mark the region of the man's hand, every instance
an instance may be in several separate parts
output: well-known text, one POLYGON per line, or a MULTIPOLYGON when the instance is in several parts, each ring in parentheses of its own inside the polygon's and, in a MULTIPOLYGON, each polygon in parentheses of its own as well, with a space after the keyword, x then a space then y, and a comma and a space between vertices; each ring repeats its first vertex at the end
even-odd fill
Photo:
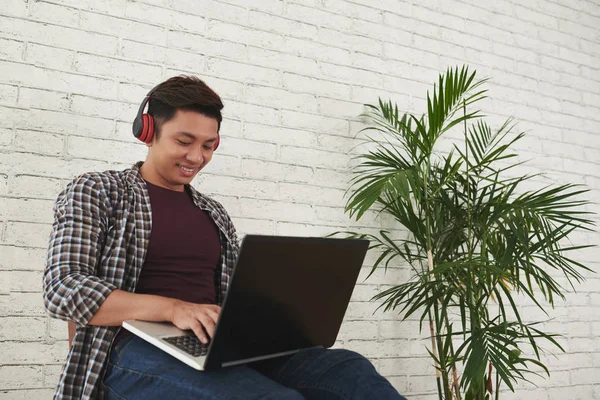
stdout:
POLYGON ((221 309, 218 305, 210 304, 197 304, 181 301, 176 301, 173 306, 171 317, 171 322, 180 329, 184 330, 191 329, 202 343, 208 343, 207 333, 212 338, 214 334, 215 326, 221 309))

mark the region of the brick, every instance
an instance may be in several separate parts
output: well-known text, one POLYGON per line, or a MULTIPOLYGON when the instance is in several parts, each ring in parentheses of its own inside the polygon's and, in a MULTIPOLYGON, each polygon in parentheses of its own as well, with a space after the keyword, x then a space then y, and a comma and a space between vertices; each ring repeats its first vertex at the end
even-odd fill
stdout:
POLYGON ((40 89, 21 87, 19 93, 18 106, 26 108, 40 108, 49 110, 64 111, 68 110, 69 106, 69 96, 65 93, 47 90, 40 90, 40 89))
POLYGON ((552 388, 548 389, 549 399, 563 398, 567 398, 575 400, 579 400, 592 399, 593 395, 594 386, 590 385, 585 386, 577 385, 575 386, 569 386, 557 388, 552 388))
POLYGON ((322 226, 311 224, 305 224, 286 222, 278 222, 276 226, 275 234, 283 236, 312 236, 314 237, 327 235, 331 233, 336 230, 336 227, 326 226, 322 226))
POLYGON ((227 4, 233 4, 237 5, 241 7, 248 8, 252 11, 253 10, 259 10, 267 12, 273 14, 281 14, 283 9, 283 0, 266 0, 256 3, 250 4, 244 0, 227 0, 227 4))
MULTIPOLYGON (((223 145, 223 154, 241 157, 249 157, 255 159, 273 160, 276 156, 277 150, 276 145, 272 144, 246 140, 245 139, 229 138, 223 145)), ((220 147, 218 151, 222 151, 220 147)))
MULTIPOLYGON (((12 293, 7 296, 0 296, 0 315, 5 316, 26 317, 24 316, 39 317, 44 316, 45 312, 42 295, 39 293, 12 293)), ((0 365, 6 362, 10 362, 8 359, 2 360, 2 353, 0 353, 0 365)))
POLYGON ((280 183, 279 188, 279 192, 281 200, 287 200, 300 203, 309 204, 331 205, 333 206, 341 204, 342 202, 343 191, 336 189, 321 187, 304 185, 292 183, 280 183))
POLYGON ((58 179, 54 178, 25 175, 16 175, 11 182, 9 193, 15 196, 55 200, 58 194, 67 184, 66 180, 58 179))
POLYGON ((411 68, 410 64, 403 62, 381 58, 377 56, 373 56, 366 54, 356 52, 352 54, 352 62, 353 66, 363 69, 390 75, 403 76, 410 74, 412 75, 410 68, 411 68))
POLYGON ((180 12, 164 7, 158 7, 142 2, 133 1, 126 3, 126 8, 125 15, 132 19, 141 21, 145 23, 149 22, 155 25, 165 26, 171 29, 178 29, 195 32, 204 32, 206 28, 206 19, 200 15, 196 15, 180 12))
POLYGON ((275 33, 261 31, 219 21, 212 20, 208 23, 206 35, 215 40, 227 40, 246 44, 246 45, 275 50, 282 50, 284 47, 284 41, 283 36, 275 33))
MULTIPOLYGON (((306 23, 302 21, 297 21, 258 11, 250 10, 249 12, 248 25, 254 28, 291 36, 302 38, 315 39, 318 34, 318 29, 316 25, 306 23)), ((262 6, 263 2, 258 3, 253 3, 251 7, 262 6)), ((257 49, 253 49, 255 52, 257 49)))
POLYGON ((280 160, 286 163, 310 167, 314 166, 338 169, 342 169, 347 168, 349 157, 346 155, 339 153, 332 153, 324 149, 316 149, 302 148, 287 146, 281 146, 280 160), (314 162, 318 159, 318 163, 314 162))
POLYGON ((52 223, 52 211, 53 201, 47 200, 25 199, 3 198, 0 201, 2 208, 0 212, 0 216, 4 216, 14 221, 33 222, 43 222, 52 223))
POLYGON ((428 375, 433 376, 435 375, 434 371, 433 360, 429 358, 416 358, 412 357, 410 358, 392 358, 380 359, 378 363, 378 371, 385 375, 428 375))
POLYGON ((93 95, 98 97, 113 98, 117 93, 117 87, 115 83, 109 80, 87 76, 35 67, 27 64, 20 64, 0 61, 0 74, 6 82, 25 86, 57 91, 93 95))
POLYGON ((293 145, 303 147, 312 147, 316 144, 317 138, 317 134, 298 129, 291 129, 278 126, 269 126, 261 124, 245 123, 243 136, 249 139, 276 143, 293 145))
POLYGON ((353 339, 357 339, 370 340, 376 339, 377 335, 377 322, 363 321, 357 321, 345 320, 341 326, 340 331, 338 335, 338 339, 346 341, 353 339))
MULTIPOLYGON (((100 2, 92 0, 58 0, 54 2, 60 3, 67 6, 87 10, 99 11, 99 12, 117 15, 122 15, 125 8, 125 0, 104 0, 100 2)), ((165 1, 163 0, 145 0, 147 3, 152 1, 157 2, 165 1)))
POLYGON ((235 177, 221 176, 216 176, 205 174, 200 174, 198 178, 199 184, 203 191, 220 192, 225 192, 230 195, 264 199, 272 199, 276 198, 277 187, 276 183, 267 181, 244 179, 235 177))
POLYGON ((117 38, 110 35, 115 31, 110 31, 109 35, 91 32, 74 28, 48 24, 41 22, 4 17, 0 28, 0 33, 10 36, 19 40, 27 40, 42 44, 77 50, 81 50, 85 51, 89 49, 89 44, 94 43, 94 53, 109 55, 116 54, 117 48, 117 38))
POLYGON ((26 16, 28 9, 26 0, 8 0, 3 6, 3 13, 5 14, 19 16, 26 16))
POLYGON ((1 271, 0 269, 0 295, 3 296, 7 296, 10 294, 11 280, 11 272, 9 271, 1 271))
POLYGON ((284 73, 283 76, 283 84, 284 88, 302 92, 311 93, 318 95, 341 99, 350 99, 350 87, 344 84, 327 81, 294 74, 284 73))
POLYGON ((49 133, 69 134, 75 133, 89 137, 104 138, 112 136, 114 129, 114 122, 109 119, 79 115, 60 111, 34 110, 28 112, 30 119, 24 120, 16 127, 31 130, 42 130, 49 133))
POLYGON ((307 112, 316 112, 318 108, 317 99, 314 95, 298 93, 294 93, 285 90, 262 86, 248 85, 246 92, 246 99, 253 103, 279 108, 282 108, 307 112))
POLYGON ((409 341, 404 339, 395 339, 393 340, 381 340, 376 341, 366 340, 349 340, 346 345, 347 348, 357 352, 368 358, 375 357, 404 357, 409 356, 408 345, 409 341))
POLYGON ((70 136, 68 139, 68 154, 75 157, 89 159, 109 159, 115 161, 128 162, 132 164, 140 159, 144 159, 148 149, 141 142, 137 143, 131 143, 119 141, 98 139, 76 136, 70 136))
MULTIPOLYGON (((414 36, 411 32, 405 31, 397 28, 393 28, 379 23, 375 23, 356 19, 354 19, 351 29, 349 31, 380 41, 390 42, 402 45, 410 44, 414 36)), ((377 49, 379 46, 373 46, 377 49)))
POLYGON ((123 40, 121 47, 121 53, 124 57, 136 60, 173 66, 177 68, 199 71, 205 70, 206 60, 204 56, 195 53, 159 46, 123 40))
POLYGON ((558 30, 565 33, 586 39, 588 39, 596 34, 596 31, 592 28, 579 24, 575 22, 564 19, 558 19, 558 30))
POLYGON ((40 249, 35 249, 27 247, 18 247, 6 245, 0 245, 0 270, 9 270, 13 269, 26 270, 33 270, 42 271, 46 260, 46 248, 40 249))
POLYGON ((244 122, 265 123, 265 124, 274 125, 279 123, 279 114, 277 110, 272 108, 259 105, 239 103, 230 100, 228 102, 229 110, 226 115, 229 118, 238 119, 244 122))
POLYGON ((0 84, 0 104, 8 105, 13 106, 17 104, 18 92, 18 87, 16 86, 0 84))
POLYGON ((52 364, 48 365, 44 365, 44 385, 48 387, 54 387, 58 382, 63 368, 63 364, 57 364, 53 365, 52 364))
POLYGON ((44 2, 35 2, 31 4, 29 15, 32 19, 46 22, 50 22, 66 26, 79 26, 79 10, 72 8, 60 5, 44 2))
POLYGON ((178 0, 172 4, 171 8, 181 12, 196 15, 201 15, 206 18, 235 23, 242 25, 246 24, 248 20, 248 12, 246 6, 242 7, 225 3, 220 1, 204 0, 178 0))
POLYGON ((11 292, 27 292, 42 293, 42 277, 43 275, 41 271, 12 271, 11 286, 11 292))
MULTIPOLYGON (((46 317, 3 317, 3 323, 0 327, 0 340, 5 341, 36 341, 44 339, 46 328, 46 317)), ((41 278, 40 280, 40 288, 41 286, 41 278)))
POLYGON ((316 114, 311 114, 288 110, 281 110, 281 118, 283 126, 287 127, 311 130, 313 131, 334 134, 343 135, 347 133, 349 129, 348 121, 343 119, 320 116, 316 114))
POLYGON ((350 18, 314 8, 298 4, 293 4, 291 3, 287 5, 286 12, 286 16, 293 19, 304 22, 308 22, 320 26, 334 26, 341 30, 351 30, 353 20, 350 18))
POLYGON ((427 375, 423 376, 410 376, 410 379, 408 379, 408 386, 407 391, 411 392, 421 392, 426 390, 429 391, 437 391, 436 381, 435 379, 435 375, 427 375))
POLYGON ((78 115, 86 115, 94 117, 107 118, 115 118, 124 121, 133 121, 137 112, 139 105, 137 104, 126 103, 118 101, 101 99, 86 96, 74 95, 70 98, 70 111, 78 115))
MULTIPOLYGON (((454 57, 462 59, 464 58, 464 49, 454 44, 440 41, 418 35, 413 35, 413 42, 415 47, 420 48, 425 48, 438 54, 444 55, 448 55, 454 57)), ((405 44, 404 42, 399 44, 405 44)))
POLYGON ((350 51, 336 46, 329 46, 317 42, 304 39, 300 39, 291 37, 286 37, 285 42, 285 48, 287 53, 317 60, 330 62, 342 65, 350 63, 350 51))
POLYGON ((320 28, 319 33, 318 40, 323 43, 330 46, 343 48, 355 52, 360 52, 375 55, 381 55, 383 51, 383 47, 381 43, 374 41, 372 37, 367 37, 341 32, 335 29, 320 28))
POLYGON ((236 218, 234 221, 241 239, 245 234, 253 234, 272 235, 274 232, 274 223, 271 221, 260 220, 256 219, 236 218))
MULTIPOLYGON (((49 339, 60 340, 68 340, 68 324, 66 321, 55 319, 49 318, 48 320, 47 335, 49 339)), ((46 330, 44 330, 44 334, 46 334, 46 330)))
POLYGON ((455 30, 465 31, 465 20, 461 18, 436 11, 423 7, 422 7, 417 4, 412 8, 413 16, 417 19, 428 23, 434 26, 443 26, 455 30))
POLYGON ((25 45, 22 41, 16 40, 11 40, 0 38, 0 59, 14 61, 21 61, 23 56, 25 45))
POLYGON ((311 206, 305 204, 301 204, 286 202, 252 199, 245 198, 240 201, 240 215, 248 218, 263 219, 275 219, 279 221, 298 222, 306 222, 312 220, 314 213, 311 206))
POLYGON ((3 351, 0 355, 0 362, 3 364, 41 363, 46 363, 53 362, 57 363, 63 361, 66 354, 66 348, 62 342, 51 343, 11 342, 3 342, 3 351))
POLYGON ((28 388, 43 387, 43 379, 42 366, 35 366, 25 365, 21 366, 17 365, 5 365, 0 367, 0 386, 4 390, 9 389, 28 388))
POLYGON ((255 179, 259 179, 288 182, 310 183, 315 181, 313 172, 310 167, 306 167, 251 159, 243 159, 241 162, 241 176, 255 179))
POLYGON ((57 134, 50 134, 45 132, 24 130, 17 130, 14 142, 14 148, 22 151, 40 154, 54 155, 58 155, 62 153, 64 148, 64 136, 57 134))
POLYGON ((280 73, 276 70, 245 64, 213 58, 207 60, 207 71, 212 74, 226 76, 230 79, 251 83, 270 85, 280 81, 280 73))
POLYGON ((117 59, 82 53, 78 53, 75 58, 74 66, 77 71, 90 74, 99 75, 129 79, 133 77, 141 82, 149 81, 154 82, 160 80, 162 73, 161 67, 117 59))
POLYGON ((7 244, 11 244, 20 246, 22 245, 41 248, 47 248, 50 231, 50 225, 37 223, 23 222, 15 222, 9 221, 6 225, 6 229, 4 237, 4 242, 7 244))
MULTIPOLYGON (((224 57, 241 61, 245 61, 247 52, 245 45, 226 41, 209 39, 204 36, 190 33, 170 30, 167 35, 167 48, 177 48, 194 51, 202 55, 209 55, 212 57, 224 57)), ((226 76, 230 78, 228 74, 218 74, 221 76, 226 76)))
MULTIPOLYGON (((5 195, 8 191, 8 176, 4 174, 0 174, 0 195, 5 195)), ((1 147, 2 139, 2 129, 0 129, 0 145, 1 147)))
POLYGON ((20 400, 41 399, 52 398, 54 394, 55 390, 53 389, 20 389, 18 390, 4 390, 0 391, 0 395, 3 400, 20 400))
POLYGON ((123 38, 134 40, 144 43, 152 43, 162 45, 166 45, 166 32, 164 28, 119 17, 115 17, 108 15, 89 12, 85 11, 81 11, 80 18, 80 25, 90 31, 94 31, 105 34, 114 34, 114 32, 119 32, 119 36, 123 38))
POLYGON ((337 81, 352 82, 360 85, 377 87, 382 86, 383 78, 378 74, 372 71, 336 65, 323 62, 320 64, 323 75, 337 81))

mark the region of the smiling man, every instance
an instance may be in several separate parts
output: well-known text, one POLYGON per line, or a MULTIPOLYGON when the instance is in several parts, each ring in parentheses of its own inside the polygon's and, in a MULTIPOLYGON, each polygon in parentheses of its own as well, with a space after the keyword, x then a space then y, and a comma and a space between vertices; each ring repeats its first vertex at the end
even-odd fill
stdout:
POLYGON ((223 105, 219 96, 197 77, 178 76, 159 84, 144 99, 133 125, 134 135, 149 147, 147 159, 126 170, 87 173, 78 177, 58 196, 44 277, 44 302, 50 315, 70 322, 76 329, 55 396, 59 399, 228 399, 297 399, 308 398, 331 399, 403 399, 386 379, 380 376, 369 361, 357 353, 345 350, 309 349, 287 357, 209 372, 196 371, 159 349, 119 327, 124 320, 168 321, 180 328, 193 330, 201 341, 206 342, 213 333, 239 250, 238 239, 232 222, 222 205, 194 189, 189 183, 211 160, 219 144, 223 105))

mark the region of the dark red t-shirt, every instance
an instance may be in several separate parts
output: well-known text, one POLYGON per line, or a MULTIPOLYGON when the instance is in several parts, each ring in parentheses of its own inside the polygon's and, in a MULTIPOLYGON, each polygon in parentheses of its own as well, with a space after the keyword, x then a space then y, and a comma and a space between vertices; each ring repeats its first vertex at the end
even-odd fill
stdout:
MULTIPOLYGON (((159 295, 199 304, 215 304, 215 269, 220 256, 220 243, 218 229, 206 211, 197 208, 188 193, 169 190, 147 182, 152 212, 152 226, 149 245, 144 263, 135 289, 135 293, 159 295)), ((121 330, 113 345, 123 336, 125 330, 121 330)))

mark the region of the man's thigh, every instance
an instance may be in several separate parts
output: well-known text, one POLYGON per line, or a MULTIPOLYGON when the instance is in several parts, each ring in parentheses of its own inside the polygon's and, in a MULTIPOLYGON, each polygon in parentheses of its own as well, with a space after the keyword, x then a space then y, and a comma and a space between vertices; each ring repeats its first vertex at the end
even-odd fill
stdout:
POLYGON ((113 349, 104 381, 105 399, 161 399, 256 399, 304 399, 300 394, 277 383, 258 372, 245 366, 227 368, 222 370, 205 372, 197 371, 152 345, 137 337, 127 337, 113 349))
POLYGON ((327 349, 320 347, 304 350, 292 356, 279 359, 274 359, 250 365, 258 371, 284 386, 291 388, 299 392, 308 399, 345 399, 376 399, 380 400, 395 399, 399 400, 404 399, 387 380, 376 371, 372 363, 360 354, 352 351, 340 349, 327 349))

